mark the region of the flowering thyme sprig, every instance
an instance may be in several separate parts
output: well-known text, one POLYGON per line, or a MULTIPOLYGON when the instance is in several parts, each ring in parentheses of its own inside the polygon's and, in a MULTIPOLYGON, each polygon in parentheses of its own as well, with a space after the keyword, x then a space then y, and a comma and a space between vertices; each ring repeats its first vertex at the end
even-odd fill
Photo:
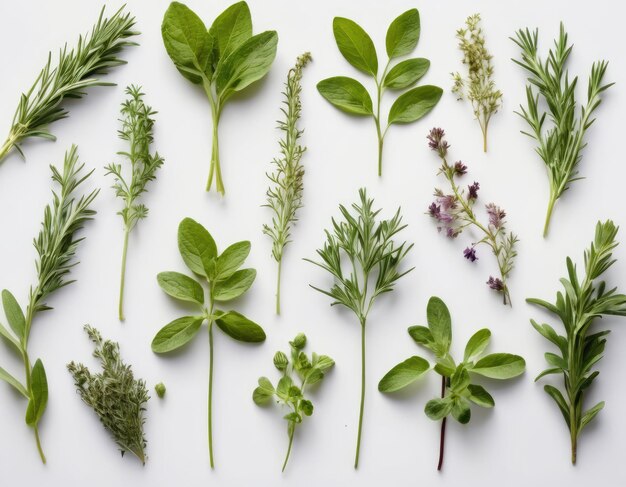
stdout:
POLYGON ((492 202, 484 206, 488 217, 488 223, 484 224, 479 221, 474 211, 474 206, 478 198, 479 183, 475 181, 464 188, 457 183, 457 179, 467 173, 467 166, 460 161, 451 165, 447 161, 447 153, 450 146, 444 138, 445 134, 441 128, 433 128, 427 137, 429 141, 429 147, 437 153, 442 163, 438 174, 443 174, 450 184, 452 193, 447 194, 437 187, 434 192, 435 200, 428 208, 428 214, 438 222, 438 231, 444 231, 449 238, 456 238, 466 227, 471 226, 482 232, 483 237, 463 250, 463 256, 473 263, 478 260, 476 249, 481 243, 489 246, 497 261, 500 277, 489 277, 487 284, 490 288, 502 294, 504 304, 511 304, 509 289, 507 283, 507 279, 513 267, 513 261, 517 254, 514 246, 518 241, 516 235, 506 230, 506 212, 492 202))

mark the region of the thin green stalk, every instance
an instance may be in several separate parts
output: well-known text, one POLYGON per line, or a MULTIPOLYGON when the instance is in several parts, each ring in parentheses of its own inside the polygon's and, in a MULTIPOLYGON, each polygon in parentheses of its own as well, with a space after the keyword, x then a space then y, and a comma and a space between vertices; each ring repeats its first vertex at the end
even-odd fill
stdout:
POLYGON ((365 381, 366 367, 365 363, 366 357, 365 334, 365 328, 366 322, 365 318, 360 319, 361 327, 361 389, 360 406, 358 428, 357 442, 355 460, 354 468, 357 469, 358 467, 362 429, 365 395, 365 381))
MULTIPOLYGON (((208 440, 210 464, 211 468, 214 468, 214 466, 212 436, 212 394, 213 372, 213 335, 212 330, 213 322, 212 318, 209 318, 208 330, 209 338, 209 373, 208 396, 208 440)), ((213 291, 211 288, 209 316, 213 315, 214 302, 213 301, 213 291)))
POLYGON ((278 261, 277 272, 277 277, 276 298, 276 314, 280 316, 280 298, 281 282, 282 254, 281 257, 278 261))
POLYGON ((551 194, 547 210, 545 222, 543 231, 543 235, 544 239, 547 236, 548 232, 554 205, 556 201, 556 199, 553 191, 551 191, 551 194))
POLYGON ((288 447, 285 459, 281 470, 283 473, 285 469, 289 459, 290 453, 292 448, 293 438, 295 430, 295 424, 294 427, 290 428, 289 439, 288 447))
POLYGON ((127 225, 124 231, 123 248, 122 252, 121 269, 120 281, 119 300, 118 313, 120 322, 125 320, 123 309, 123 303, 125 283, 126 264, 127 256, 127 250, 130 230, 127 225))
POLYGON ((43 464, 46 464, 46 458, 43 451, 40 440, 39 432, 37 424, 36 426, 35 424, 34 429, 35 437, 38 451, 43 464))
POLYGON ((216 101, 209 80, 205 79, 203 83, 204 90, 209 100, 211 108, 213 125, 212 140, 212 153, 209 174, 207 182, 206 191, 210 191, 213 181, 214 175, 216 179, 216 188, 219 193, 223 195, 225 192, 222 179, 221 172, 219 152, 219 132, 218 128, 221 111, 219 100, 216 101))

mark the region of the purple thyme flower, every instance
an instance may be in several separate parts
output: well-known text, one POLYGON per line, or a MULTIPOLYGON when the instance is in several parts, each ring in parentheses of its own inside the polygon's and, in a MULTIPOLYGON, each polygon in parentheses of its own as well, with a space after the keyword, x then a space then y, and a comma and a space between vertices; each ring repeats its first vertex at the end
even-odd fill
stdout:
POLYGON ((468 194, 468 199, 477 199, 478 195, 478 191, 480 188, 480 186, 478 182, 474 182, 473 184, 468 186, 469 196, 468 194))
POLYGON ((463 252, 465 258, 472 262, 474 262, 479 259, 478 258, 476 254, 475 248, 472 246, 471 248, 467 247, 463 252))
POLYGON ((447 150, 450 146, 443 138, 445 134, 444 130, 440 128, 433 128, 428 135, 427 138, 429 141, 428 145, 432 150, 437 152, 441 158, 445 157, 447 150))
POLYGON ((491 275, 486 283, 490 288, 496 291, 501 292, 504 290, 504 284, 500 278, 494 278, 491 275))
POLYGON ((493 203, 486 204, 486 208, 489 218, 489 224, 493 226, 497 229, 501 227, 504 223, 504 219, 506 216, 506 212, 497 206, 493 203))
POLYGON ((440 203, 444 210, 455 209, 457 205, 456 202, 456 197, 453 195, 444 195, 437 198, 438 202, 440 203))
POLYGON ((460 230, 452 228, 453 227, 447 227, 446 230, 446 236, 451 239, 453 239, 457 237, 459 235, 460 231, 460 230))
POLYGON ((467 173, 467 166, 460 161, 459 161, 455 163, 454 167, 454 171, 455 175, 459 175, 459 176, 463 175, 467 173))
POLYGON ((441 211, 441 207, 434 202, 433 201, 429 207, 428 206, 428 211, 431 217, 435 218, 439 220, 440 215, 441 211))

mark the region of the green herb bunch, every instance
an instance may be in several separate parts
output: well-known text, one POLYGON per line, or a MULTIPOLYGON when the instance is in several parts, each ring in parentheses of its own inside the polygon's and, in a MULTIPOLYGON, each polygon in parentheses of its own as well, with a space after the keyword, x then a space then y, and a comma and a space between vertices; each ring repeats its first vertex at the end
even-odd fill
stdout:
POLYGON ((334 360, 326 355, 318 355, 314 352, 310 358, 301 350, 305 347, 307 340, 303 333, 299 333, 290 344, 291 363, 286 354, 280 351, 274 355, 273 364, 283 374, 275 388, 270 380, 266 377, 259 377, 258 386, 253 392, 253 400, 258 405, 266 404, 275 398, 276 402, 285 406, 292 411, 283 417, 288 423, 287 431, 289 439, 287 453, 281 470, 284 471, 290 455, 296 426, 302 422, 304 417, 313 415, 314 406, 310 400, 305 398, 305 389, 309 386, 319 383, 324 377, 327 370, 334 366, 334 360), (299 380, 300 386, 296 385, 299 380))
POLYGON ((156 178, 156 172, 162 165, 165 160, 156 153, 150 154, 150 146, 153 141, 153 131, 155 111, 144 103, 141 87, 131 85, 126 89, 126 93, 129 97, 121 106, 122 121, 122 128, 119 132, 119 137, 129 143, 129 150, 117 153, 130 161, 130 174, 125 180, 121 164, 112 163, 106 166, 106 175, 112 174, 115 178, 113 188, 117 197, 121 198, 124 203, 124 208, 118 212, 124 222, 124 234, 122 256, 118 312, 120 321, 124 321, 123 303, 128 239, 131 231, 139 220, 147 217, 148 209, 144 204, 136 202, 145 191, 148 183, 156 178))
POLYGON ((301 86, 302 70, 311 59, 311 55, 307 52, 298 58, 296 65, 289 71, 285 85, 284 102, 285 108, 281 108, 285 119, 279 122, 279 128, 286 135, 280 140, 281 156, 274 159, 275 171, 267 176, 272 183, 267 192, 267 206, 273 210, 273 216, 271 225, 264 224, 262 232, 273 239, 272 255, 278 264, 276 298, 276 313, 280 315, 280 289, 283 252, 291 237, 291 226, 297 222, 296 212, 302 205, 303 182, 304 168, 301 163, 301 159, 306 148, 298 144, 303 131, 297 127, 301 114, 301 86))
POLYGON ((76 47, 68 51, 67 46, 60 50, 56 67, 52 63, 52 52, 48 57, 48 61, 29 90, 21 95, 8 136, 0 150, 0 161, 4 159, 14 148, 23 155, 20 145, 24 140, 33 137, 40 137, 55 141, 56 137, 49 131, 49 125, 68 116, 68 110, 61 105, 67 99, 83 98, 86 88, 94 86, 109 86, 115 84, 102 81, 99 76, 107 73, 110 69, 126 63, 116 56, 126 47, 137 44, 126 40, 138 34, 133 28, 136 20, 128 13, 124 13, 124 7, 120 8, 111 18, 104 18, 104 6, 89 35, 80 36, 76 47))
MULTIPOLYGON (((482 385, 472 383, 474 375, 503 380, 521 375, 525 369, 525 362, 522 357, 506 353, 495 353, 483 356, 491 338, 491 332, 485 328, 478 331, 470 338, 465 348, 463 361, 457 364, 450 353, 452 338, 451 316, 445 303, 439 297, 431 297, 427 306, 427 326, 411 326, 407 331, 415 342, 431 351, 435 357, 435 364, 433 370, 441 376, 441 397, 428 401, 425 407, 425 414, 434 421, 442 420, 441 426, 438 471, 443 467, 446 418, 451 414, 453 418, 462 424, 466 424, 471 420, 471 403, 486 408, 493 408, 495 403, 492 397, 482 385)), ((430 369, 430 362, 419 356, 412 356, 391 369, 379 382, 379 391, 387 393, 398 391, 410 385, 430 369)))
POLYGON ((157 333, 152 342, 152 351, 160 354, 177 350, 193 339, 198 333, 204 322, 208 323, 209 352, 208 433, 210 464, 213 469, 212 418, 213 346, 213 330, 214 324, 227 335, 238 341, 253 343, 264 342, 266 335, 261 327, 236 311, 224 311, 217 308, 218 304, 229 302, 241 296, 250 288, 256 277, 256 271, 250 268, 240 269, 249 254, 251 246, 249 241, 242 241, 231 245, 219 255, 214 239, 204 227, 190 218, 185 218, 180 224, 178 230, 178 245, 181 256, 187 267, 198 277, 208 285, 208 300, 202 284, 195 278, 176 272, 163 272, 157 275, 158 285, 169 295, 177 300, 189 303, 198 310, 196 314, 180 317, 166 325, 157 333))
POLYGON ((393 291, 396 282, 413 269, 400 271, 401 263, 413 246, 405 243, 396 244, 394 238, 404 227, 399 209, 390 220, 378 220, 379 210, 372 210, 373 199, 368 198, 365 189, 359 189, 360 202, 352 205, 352 212, 342 205, 338 206, 344 221, 332 220, 333 231, 326 230, 326 241, 322 249, 316 250, 321 262, 304 259, 327 271, 335 280, 329 291, 311 285, 316 290, 332 298, 331 306, 342 305, 354 312, 361 326, 361 393, 355 463, 354 468, 358 467, 365 396, 366 349, 365 336, 367 317, 376 299, 383 294, 393 291), (349 263, 349 268, 345 269, 345 263, 349 263))
POLYGON ((144 464, 146 460, 145 450, 146 442, 143 428, 145 421, 144 415, 149 397, 145 381, 141 379, 135 379, 131 366, 124 363, 120 355, 119 344, 108 340, 103 340, 101 334, 93 327, 86 325, 84 329, 95 346, 93 356, 100 361, 102 372, 94 374, 83 364, 69 363, 67 367, 74 380, 76 388, 84 403, 91 407, 98 416, 105 429, 110 433, 120 449, 122 456, 128 451, 132 453, 144 464))
POLYGON ((424 76, 430 65, 430 61, 423 58, 412 58, 404 60, 391 67, 392 60, 408 55, 416 48, 420 34, 420 16, 417 9, 411 9, 398 16, 389 26, 386 36, 386 52, 389 58, 379 78, 378 56, 373 41, 364 29, 355 22, 347 18, 335 17, 333 23, 333 32, 339 51, 352 66, 374 79, 376 90, 374 103, 366 88, 357 80, 343 76, 332 77, 321 81, 317 86, 318 90, 323 97, 338 109, 349 114, 373 118, 376 128, 378 143, 378 175, 382 176, 382 161, 384 137, 392 124, 405 124, 417 121, 430 112, 439 101, 443 92, 439 87, 428 85, 412 88, 397 97, 390 109, 385 126, 381 118, 381 100, 386 90, 403 90, 414 85, 424 76))
POLYGON ((75 254, 79 244, 84 238, 76 238, 76 233, 96 214, 90 207, 98 193, 97 189, 86 195, 76 196, 77 189, 92 173, 82 174, 84 164, 79 164, 76 145, 66 152, 62 173, 51 164, 52 180, 60 186, 58 190, 53 191, 53 202, 45 208, 43 220, 39 234, 33 243, 37 252, 36 266, 37 274, 37 283, 30 288, 28 303, 25 314, 13 294, 5 288, 2 292, 2 304, 11 331, 0 324, 0 334, 16 350, 24 365, 25 383, 21 382, 7 371, 0 367, 0 379, 5 380, 28 400, 25 421, 34 431, 38 449, 42 462, 46 462, 40 440, 38 426, 47 404, 48 388, 46 373, 41 359, 37 359, 33 366, 29 357, 28 347, 32 324, 36 315, 40 312, 51 309, 46 300, 53 292, 75 281, 69 279, 70 270, 76 265, 75 254))
POLYGON ((566 66, 573 46, 568 43, 568 36, 561 22, 559 36, 554 48, 549 51, 547 60, 543 61, 538 54, 538 29, 532 33, 527 29, 517 31, 516 38, 512 39, 521 49, 521 60, 512 60, 528 72, 528 83, 526 87, 527 107, 521 106, 518 114, 525 119, 530 128, 530 132, 521 132, 537 141, 538 146, 536 150, 546 166, 550 185, 550 195, 543 234, 547 236, 554 204, 569 187, 571 183, 581 178, 578 174, 578 166, 582 157, 582 150, 586 146, 585 134, 595 120, 592 115, 601 103, 601 94, 614 83, 603 84, 603 79, 608 65, 606 61, 595 62, 592 66, 588 84, 586 105, 580 107, 580 115, 575 114, 579 108, 575 98, 578 76, 570 80, 566 66), (540 107, 540 98, 544 100, 549 111, 543 111, 540 107), (546 116, 550 121, 550 127, 545 129, 546 116))
POLYGON ((210 191, 214 177, 218 193, 225 194, 221 171, 218 138, 218 125, 224 106, 231 96, 264 77, 268 72, 275 57, 278 39, 276 31, 267 31, 252 36, 252 22, 249 8, 245 0, 230 6, 216 18, 208 31, 202 20, 186 6, 178 2, 172 2, 166 12, 162 24, 162 35, 165 47, 170 57, 182 76, 195 84, 202 85, 211 107, 213 123, 213 145, 211 163, 206 190, 210 191))
POLYGON ((483 150, 487 153, 487 142, 488 126, 492 116, 498 111, 502 102, 502 92, 496 88, 493 76, 492 56, 487 49, 483 30, 479 25, 481 18, 478 13, 468 17, 465 22, 466 27, 458 30, 456 36, 459 42, 459 48, 463 54, 463 64, 467 66, 468 73, 466 79, 458 72, 452 74, 454 84, 451 92, 457 95, 459 100, 467 99, 471 103, 474 115, 480 126, 483 137, 483 150))
POLYGON ((541 306, 558 317, 564 327, 565 335, 560 335, 548 324, 540 324, 531 319, 532 326, 545 338, 557 347, 558 353, 547 352, 544 357, 549 365, 536 379, 553 374, 563 374, 563 391, 551 385, 545 385, 544 389, 557 404, 570 431, 572 464, 576 463, 578 437, 583 429, 590 423, 604 406, 603 400, 587 410, 584 409, 585 395, 599 373, 594 367, 602 359, 609 330, 599 331, 591 330, 595 320, 606 315, 626 316, 626 295, 616 293, 617 288, 607 289, 604 281, 598 280, 615 262, 612 253, 618 244, 616 237, 618 229, 612 221, 597 222, 594 240, 584 254, 584 278, 579 279, 576 267, 570 258, 566 259, 568 277, 560 280, 565 291, 557 293, 555 304, 534 298, 528 298, 527 302, 541 306))

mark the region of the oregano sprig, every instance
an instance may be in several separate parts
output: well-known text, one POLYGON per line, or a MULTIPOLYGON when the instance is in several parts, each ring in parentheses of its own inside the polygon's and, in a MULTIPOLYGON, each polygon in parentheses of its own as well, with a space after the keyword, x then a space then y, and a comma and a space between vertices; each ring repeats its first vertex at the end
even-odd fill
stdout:
POLYGON ((137 201, 146 190, 147 184, 155 179, 157 170, 162 166, 164 160, 157 152, 150 154, 150 147, 153 141, 153 129, 154 121, 153 116, 157 113, 144 103, 141 87, 131 85, 125 90, 129 98, 121 106, 122 121, 122 129, 118 131, 120 138, 129 143, 129 150, 117 153, 130 161, 130 173, 125 179, 121 164, 111 163, 106 166, 106 174, 114 177, 113 187, 116 196, 122 199, 125 207, 117 213, 122 217, 124 228, 118 312, 119 320, 124 321, 123 304, 127 251, 129 235, 138 221, 148 216, 148 209, 144 204, 137 201))
POLYGON ((52 309, 46 302, 51 294, 74 281, 69 279, 70 270, 78 263, 74 258, 79 244, 84 238, 77 238, 76 234, 96 213, 90 207, 100 190, 95 190, 87 194, 77 195, 78 188, 94 172, 83 173, 84 164, 78 162, 77 146, 73 146, 65 155, 62 171, 51 165, 52 179, 59 187, 53 191, 52 203, 46 206, 40 231, 33 243, 37 252, 37 258, 35 264, 37 272, 37 282, 31 287, 25 314, 13 294, 5 288, 2 292, 2 304, 11 331, 0 324, 0 334, 17 352, 24 365, 24 384, 4 369, 0 368, 0 378, 12 386, 28 400, 25 420, 28 425, 33 428, 38 449, 42 462, 47 462, 40 441, 38 426, 46 408, 48 396, 48 384, 42 360, 38 358, 33 365, 30 360, 28 347, 32 324, 39 312, 52 309))
POLYGON ((512 60, 528 72, 528 83, 526 87, 527 107, 521 106, 518 114, 528 122, 530 130, 522 133, 536 140, 538 144, 536 151, 546 166, 550 187, 550 194, 543 234, 546 238, 555 203, 568 188, 572 182, 582 179, 579 175, 578 166, 582 158, 582 151, 586 145, 585 134, 596 119, 591 117, 601 103, 601 94, 614 83, 602 84, 608 63, 603 61, 593 63, 588 84, 586 105, 580 105, 580 115, 575 114, 579 108, 575 98, 575 93, 578 80, 577 76, 570 80, 566 67, 573 45, 568 43, 568 36, 561 22, 559 36, 545 61, 538 55, 538 29, 531 33, 528 29, 517 31, 516 38, 510 38, 521 48, 521 60, 512 60), (542 98, 547 107, 547 111, 542 110, 540 100, 542 98), (549 128, 546 127, 546 117, 549 121, 549 128))
POLYGON ((352 66, 374 79, 376 89, 374 103, 366 88, 357 80, 343 76, 331 77, 319 82, 317 88, 321 95, 336 108, 351 115, 372 117, 376 128, 378 143, 378 176, 382 175, 383 142, 388 129, 394 124, 405 124, 414 122, 422 118, 431 111, 441 98, 443 91, 438 86, 426 85, 412 88, 397 97, 390 109, 385 126, 381 116, 381 101, 386 90, 403 90, 416 84, 426 74, 431 62, 423 58, 409 58, 391 66, 393 60, 408 55, 416 48, 420 34, 420 16, 417 9, 410 9, 399 16, 390 24, 386 36, 386 52, 389 58, 379 78, 378 56, 373 41, 364 29, 355 22, 347 18, 335 17, 333 21, 333 32, 339 51, 352 66))
POLYGON ((274 366, 283 374, 275 387, 267 377, 259 377, 258 385, 253 392, 253 401, 258 405, 263 405, 273 400, 292 411, 283 417, 288 423, 287 433, 289 438, 288 447, 282 469, 284 471, 288 462, 293 442, 294 433, 297 425, 301 423, 305 416, 311 416, 314 410, 313 403, 305 397, 306 388, 318 383, 324 378, 325 374, 334 364, 334 360, 326 355, 318 355, 314 352, 310 358, 301 350, 306 346, 307 339, 303 333, 299 333, 290 343, 290 361, 288 355, 281 351, 276 352, 273 359, 274 366))
POLYGON ((181 256, 186 265, 194 274, 194 278, 178 272, 163 272, 157 275, 158 284, 167 294, 196 308, 196 314, 180 317, 167 324, 156 335, 151 344, 153 352, 161 354, 176 350, 184 346, 196 336, 204 323, 208 323, 209 355, 208 411, 208 440, 210 464, 214 468, 212 433, 213 340, 213 329, 215 325, 227 335, 238 341, 253 343, 264 342, 266 335, 260 326, 234 310, 226 311, 220 310, 217 306, 239 297, 250 288, 256 277, 256 270, 250 268, 240 269, 249 254, 251 246, 249 241, 243 241, 232 244, 220 254, 212 235, 201 225, 188 217, 180 222, 178 230, 178 245, 181 256), (197 277, 209 288, 207 293, 197 277))
POLYGON ((79 37, 78 42, 73 49, 68 50, 67 45, 60 49, 56 66, 52 61, 52 53, 50 53, 46 64, 29 90, 21 95, 8 136, 0 150, 0 162, 14 149, 24 156, 20 146, 23 141, 32 137, 39 137, 55 141, 56 137, 49 131, 49 125, 58 120, 66 118, 69 114, 63 103, 66 99, 82 98, 86 94, 85 89, 94 86, 110 86, 115 84, 102 81, 100 76, 106 74, 110 69, 126 63, 116 56, 126 47, 137 44, 128 40, 139 33, 133 30, 135 18, 121 8, 111 18, 104 18, 104 6, 90 34, 79 37))
POLYGON ((263 224, 263 233, 272 238, 272 255, 278 264, 277 275, 276 300, 276 314, 280 314, 280 299, 282 260, 284 249, 291 240, 291 228, 297 221, 296 213, 302 206, 304 168, 301 163, 301 158, 306 148, 300 145, 299 140, 303 132, 297 125, 301 115, 301 86, 302 70, 311 59, 311 55, 307 52, 298 57, 295 67, 289 71, 285 85, 284 98, 282 112, 284 116, 284 120, 278 122, 278 128, 284 132, 284 137, 280 140, 281 156, 274 159, 275 171, 267 175, 271 183, 267 191, 267 207, 271 208, 273 215, 271 225, 263 224))
POLYGON ((396 281, 414 269, 401 270, 402 261, 414 245, 404 242, 398 245, 394 240, 397 234, 405 228, 399 209, 392 218, 384 220, 377 218, 381 210, 373 210, 373 200, 368 197, 365 189, 359 189, 359 202, 352 204, 351 210, 341 205, 339 207, 343 220, 332 220, 332 230, 326 230, 326 241, 322 249, 317 250, 320 261, 306 260, 327 271, 333 278, 333 285, 327 290, 313 286, 312 288, 332 298, 331 306, 341 305, 353 311, 361 325, 361 390, 355 463, 353 467, 358 468, 365 397, 366 348, 365 343, 365 336, 367 317, 376 299, 383 294, 393 291, 396 281))
POLYGON ((144 464, 147 458, 145 454, 146 441, 143 429, 147 404, 150 397, 144 379, 135 379, 131 366, 122 360, 118 343, 103 339, 98 330, 86 324, 84 329, 95 346, 93 356, 98 359, 103 372, 93 373, 82 363, 71 362, 66 366, 74 380, 77 391, 84 403, 91 407, 98 416, 105 429, 109 432, 119 448, 122 455, 128 451, 132 453, 144 464))
POLYGON ((537 298, 528 298, 527 302, 540 306, 556 316, 562 323, 565 335, 561 335, 548 324, 541 324, 531 319, 532 326, 545 338, 557 347, 557 353, 547 352, 545 358, 549 367, 536 377, 536 381, 547 375, 558 374, 563 376, 563 390, 550 385, 545 385, 544 390, 556 403, 564 418, 570 432, 571 446, 571 462, 575 465, 577 456, 577 443, 581 432, 596 416, 604 406, 604 400, 585 411, 585 397, 589 388, 600 372, 593 369, 602 358, 609 330, 600 331, 592 330, 595 320, 607 315, 626 316, 626 295, 617 293, 617 288, 606 289, 606 282, 599 279, 616 261, 612 254, 618 243, 616 239, 618 228, 611 220, 596 225, 594 240, 584 254, 584 276, 580 279, 575 265, 568 256, 566 260, 567 277, 560 279, 564 292, 558 291, 555 304, 537 298))
MULTIPOLYGON (((467 424, 471 418, 471 403, 486 408, 494 408, 495 402, 489 393, 482 385, 472 383, 474 375, 501 380, 508 379, 521 375, 525 369, 525 361, 521 356, 504 353, 494 353, 482 356, 489 343, 491 335, 490 329, 484 328, 476 332, 468 341, 464 352, 463 361, 457 364, 450 353, 452 338, 452 323, 449 311, 444 302, 439 297, 430 297, 427 307, 427 326, 412 326, 408 328, 408 333, 415 342, 431 351, 435 357, 435 364, 432 370, 441 376, 441 397, 427 401, 424 412, 430 419, 441 422, 438 470, 442 470, 444 454, 446 418, 450 415, 461 424, 467 424)), ((379 391, 386 393, 398 391, 413 383, 432 367, 427 360, 419 356, 413 356, 393 367, 381 380, 378 386, 379 391)))

